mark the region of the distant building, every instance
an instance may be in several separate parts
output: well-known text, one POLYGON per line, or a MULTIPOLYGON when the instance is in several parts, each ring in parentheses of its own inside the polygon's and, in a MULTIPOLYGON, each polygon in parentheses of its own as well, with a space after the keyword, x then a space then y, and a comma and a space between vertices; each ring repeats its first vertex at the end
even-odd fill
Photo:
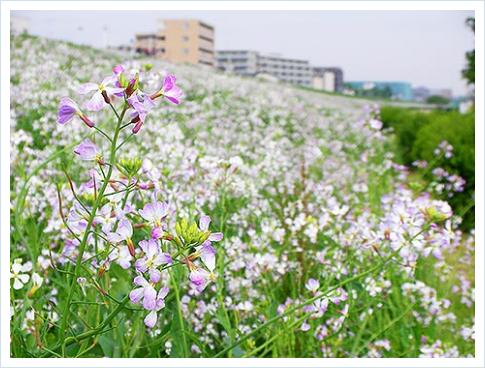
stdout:
POLYGON ((274 54, 265 54, 254 51, 246 50, 222 50, 216 52, 217 66, 220 70, 231 72, 242 75, 251 76, 262 74, 275 77, 280 81, 295 84, 307 86, 311 86, 311 81, 312 75, 311 68, 308 61, 299 59, 287 58, 274 54))
POLYGON ((343 73, 342 69, 335 67, 313 67, 312 70, 312 84, 313 88, 322 90, 330 92, 342 92, 344 87, 343 78, 343 73))
POLYGON ((430 96, 430 92, 431 92, 429 88, 422 86, 414 88, 413 87, 412 93, 413 91, 413 98, 415 101, 422 102, 426 101, 426 99, 430 96))
POLYGON ((451 100, 453 97, 452 90, 450 89, 433 89, 431 90, 430 91, 430 96, 440 96, 449 100, 451 100))
POLYGON ((22 16, 14 15, 12 14, 10 18, 10 29, 11 33, 16 34, 28 33, 29 32, 30 24, 30 19, 22 16))
POLYGON ((211 66, 215 66, 214 45, 214 28, 210 25, 202 21, 190 19, 175 19, 171 20, 162 20, 162 28, 158 32, 141 34, 136 34, 135 45, 134 47, 136 52, 157 57, 175 63, 180 63, 199 64, 211 66))
POLYGON ((410 83, 406 82, 387 82, 365 81, 357 81, 353 82, 346 82, 344 85, 354 91, 356 96, 379 97, 388 98, 406 101, 411 101, 413 98, 413 91, 410 83))
POLYGON ((259 55, 256 51, 242 50, 225 50, 223 51, 216 51, 216 63, 219 70, 225 71, 234 73, 246 76, 254 76, 259 73, 258 62, 259 55))
POLYGON ((275 54, 260 54, 258 62, 259 73, 263 73, 275 76, 277 78, 281 81, 289 83, 307 86, 311 86, 311 68, 308 62, 310 61, 297 59, 285 58, 275 54))

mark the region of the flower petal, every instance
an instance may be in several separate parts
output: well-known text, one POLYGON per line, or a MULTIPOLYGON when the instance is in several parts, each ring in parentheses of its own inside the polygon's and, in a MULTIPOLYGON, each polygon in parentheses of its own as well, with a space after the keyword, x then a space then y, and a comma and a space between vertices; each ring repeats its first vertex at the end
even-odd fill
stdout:
POLYGON ((157 313, 156 311, 152 311, 145 317, 144 321, 145 325, 149 328, 153 328, 157 321, 157 313))
POLYGON ((23 287, 23 283, 17 278, 15 278, 13 286, 14 289, 17 290, 21 289, 23 287))
POLYGON ((130 292, 129 297, 132 302, 132 303, 136 304, 139 303, 142 298, 144 293, 144 289, 141 287, 136 289, 135 289, 130 292))
POLYGON ((156 291, 153 286, 149 285, 144 288, 143 307, 148 310, 153 310, 156 306, 156 298, 157 294, 156 291))
POLYGON ((92 111, 98 111, 102 109, 106 104, 103 97, 99 91, 97 91, 92 97, 85 105, 85 109, 92 111))
POLYGON ((199 229, 202 231, 207 231, 209 227, 210 221, 211 223, 211 218, 208 216, 206 215, 202 215, 199 221, 199 229))
POLYGON ((211 233, 208 239, 210 241, 219 241, 223 239, 223 233, 219 232, 217 233, 211 233))
POLYGON ((94 83, 88 83, 81 85, 77 90, 77 92, 81 94, 86 94, 92 91, 94 91, 98 89, 98 84, 94 83))

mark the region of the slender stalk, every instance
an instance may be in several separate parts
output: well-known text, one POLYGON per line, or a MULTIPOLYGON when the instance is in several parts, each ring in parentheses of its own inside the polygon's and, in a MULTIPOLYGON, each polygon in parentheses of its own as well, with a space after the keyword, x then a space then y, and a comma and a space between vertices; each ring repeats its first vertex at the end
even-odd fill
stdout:
POLYGON ((175 278, 174 273, 173 271, 169 271, 170 276, 173 286, 175 294, 175 302, 177 306, 177 316, 179 324, 182 341, 182 346, 184 357, 188 357, 188 350, 186 338, 185 334, 184 319, 183 319, 181 306, 178 281, 175 278))
MULTIPOLYGON (((123 299, 119 305, 108 316, 99 326, 92 330, 83 333, 76 336, 67 337, 64 342, 59 344, 49 351, 52 354, 56 354, 55 351, 64 345, 66 346, 71 344, 75 342, 79 342, 90 337, 99 335, 112 329, 105 330, 105 328, 116 316, 125 306, 129 299, 128 295, 123 298, 123 299)), ((47 357, 47 353, 40 356, 43 357, 47 357)))
POLYGON ((116 158, 116 153, 117 141, 120 133, 120 129, 123 118, 127 109, 127 105, 125 104, 122 112, 118 119, 117 125, 114 134, 111 144, 109 163, 110 163, 108 172, 104 181, 98 193, 98 197, 94 203, 88 221, 82 240, 80 244, 74 274, 71 279, 71 283, 69 292, 63 312, 61 324, 60 338, 61 344, 61 355, 65 357, 65 347, 68 339, 65 339, 65 335, 70 313, 70 307, 76 286, 77 278, 80 274, 82 259, 87 242, 90 227, 91 227, 99 207, 103 198, 104 193, 108 185, 110 177, 111 177, 116 158))

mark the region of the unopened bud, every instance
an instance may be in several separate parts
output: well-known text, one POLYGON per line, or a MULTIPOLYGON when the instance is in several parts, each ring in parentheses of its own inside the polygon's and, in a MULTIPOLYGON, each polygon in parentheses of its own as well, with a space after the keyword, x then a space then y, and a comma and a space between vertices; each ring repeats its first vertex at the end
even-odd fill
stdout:
POLYGON ((165 234, 162 238, 163 240, 172 241, 174 238, 174 236, 170 234, 165 234))
POLYGON ((138 74, 134 77, 136 78, 131 79, 128 85, 125 90, 125 93, 127 97, 129 97, 135 92, 138 87, 138 74))
POLYGON ((151 100, 155 100, 157 98, 162 96, 164 94, 160 91, 153 93, 150 97, 151 100))
POLYGON ((103 97, 105 102, 108 104, 112 103, 111 102, 109 97, 106 91, 107 90, 103 90, 101 93, 103 97))
POLYGON ((80 113, 79 116, 82 121, 90 128, 94 127, 95 124, 84 114, 82 113, 80 113))
POLYGON ((104 274, 106 270, 106 269, 105 265, 102 265, 98 270, 98 278, 101 278, 104 274))
POLYGON ((128 249, 131 256, 134 257, 135 255, 135 250, 133 242, 131 239, 128 239, 127 242, 128 249))
POLYGON ((141 183, 137 184, 137 187, 140 189, 145 190, 152 189, 154 188, 154 184, 151 182, 147 183, 141 183))
POLYGON ((384 234, 385 240, 390 240, 390 237, 391 233, 390 229, 386 228, 388 229, 385 229, 384 234))
POLYGON ((139 122, 140 120, 140 119, 139 115, 136 115, 130 122, 130 124, 135 124, 139 122))
POLYGON ((105 162, 102 156, 98 155, 96 157, 96 162, 100 165, 102 166, 105 165, 105 162))
POLYGON ((141 128, 143 124, 143 121, 139 120, 135 125, 132 130, 133 135, 134 134, 137 134, 141 128))
POLYGON ((33 298, 32 297, 38 289, 38 286, 35 286, 35 285, 28 291, 27 295, 29 298, 33 298))

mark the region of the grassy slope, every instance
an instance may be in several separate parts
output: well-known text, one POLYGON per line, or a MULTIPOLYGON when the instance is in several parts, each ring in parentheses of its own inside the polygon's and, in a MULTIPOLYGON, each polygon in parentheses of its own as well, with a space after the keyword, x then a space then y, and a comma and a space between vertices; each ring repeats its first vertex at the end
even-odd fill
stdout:
MULTIPOLYGON (((399 353, 405 356, 416 354, 417 342, 420 337, 420 333, 439 336, 442 340, 455 342, 464 353, 470 352, 470 345, 448 334, 446 329, 434 326, 428 332, 414 329, 409 318, 400 317, 408 301, 403 300, 399 289, 394 291, 382 302, 390 302, 390 308, 377 312, 363 322, 356 313, 348 322, 357 337, 346 341, 335 341, 343 346, 344 351, 351 351, 356 354, 366 348, 371 341, 386 336, 399 353)), ((126 335, 126 331, 121 327, 100 337, 94 341, 98 344, 84 356, 96 355, 127 356, 161 355, 161 347, 168 337, 165 330, 156 340, 142 336, 143 326, 138 318, 134 334, 126 335), (115 341, 122 344, 118 346, 115 341)), ((46 224, 37 222, 32 218, 23 219, 23 210, 21 205, 13 211, 14 231, 12 235, 12 244, 29 243, 28 249, 33 249, 32 260, 40 252, 39 248, 46 239, 43 230, 46 224), (18 217, 22 218, 19 222, 15 221, 18 217)), ((268 356, 282 354, 303 354, 313 346, 303 346, 295 341, 301 338, 301 332, 288 330, 288 332, 278 337, 269 345, 268 356)), ((234 198, 225 198, 215 210, 214 217, 223 219, 239 211, 245 205, 234 198)), ((36 118, 34 109, 24 114, 24 119, 17 128, 24 130, 33 136, 36 145, 40 148, 48 143, 49 137, 36 136, 37 130, 29 123, 36 118)), ((450 277, 449 283, 443 283, 430 272, 425 271, 419 276, 429 284, 435 286, 442 297, 450 296, 450 286, 453 281, 450 277)), ((289 289, 298 289, 302 286, 298 278, 290 276, 286 286, 277 290, 268 289, 268 293, 273 293, 277 300, 289 289)), ((262 345, 282 328, 276 327, 251 340, 245 347, 247 353, 252 345, 262 345)), ((377 197, 388 189, 384 178, 372 187, 377 197)), ((29 343, 16 336, 14 351, 21 355, 25 354, 21 347, 29 343)), ((457 308, 454 312, 460 320, 468 318, 469 310, 457 308)), ((20 175, 25 182, 27 173, 20 167, 13 167, 14 175, 20 175)), ((359 311, 364 311, 371 307, 375 307, 376 301, 372 300, 367 304, 359 305, 359 311)), ((103 53, 103 59, 119 60, 119 56, 103 53)), ((21 321, 15 320, 15 328, 19 333, 21 321)), ((425 270, 434 266, 425 264, 420 267, 425 270)), ((81 48, 88 53, 95 52, 89 48, 81 48)), ((391 279, 398 286, 401 280, 391 279)), ((81 350, 90 348, 87 342, 81 350)), ((186 129, 186 135, 194 133, 186 129)), ((12 249, 15 256, 19 255, 16 250, 12 249)), ((74 45, 68 45, 74 49, 79 49, 74 45)), ((94 323, 98 316, 94 316, 94 320, 89 322, 94 323)), ((347 99, 344 97, 333 97, 337 99, 347 99)), ((197 342, 197 336, 190 337, 197 342)), ((13 75, 12 84, 17 80, 13 75)), ((53 278, 54 283, 61 281, 53 278)), ((75 66, 66 66, 69 70, 75 66)), ((269 310, 276 306, 267 306, 269 310)), ((284 197, 276 200, 285 201, 284 197)), ((47 84, 45 88, 53 88, 47 84)), ((269 274, 267 282, 271 282, 269 274)), ((62 289, 63 284, 57 286, 62 289)), ((231 232, 230 228, 226 231, 231 232)))

